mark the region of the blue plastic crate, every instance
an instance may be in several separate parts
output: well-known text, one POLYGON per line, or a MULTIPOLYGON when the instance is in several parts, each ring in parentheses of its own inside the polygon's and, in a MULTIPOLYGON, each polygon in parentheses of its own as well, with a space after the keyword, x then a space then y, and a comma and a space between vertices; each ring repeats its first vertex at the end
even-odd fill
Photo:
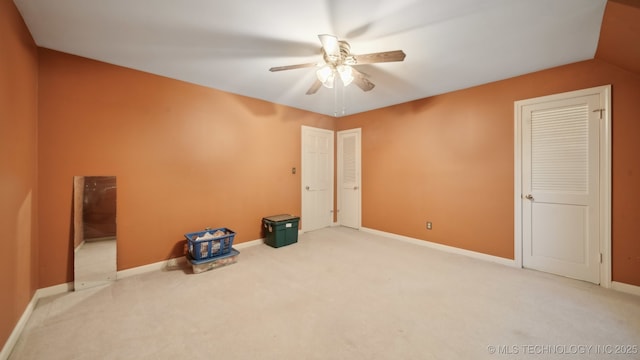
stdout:
POLYGON ((188 242, 188 252, 192 259, 197 261, 209 259, 231 253, 233 241, 235 236, 235 232, 227 228, 218 228, 216 229, 207 229, 203 231, 188 233, 184 235, 188 242), (221 231, 226 234, 215 238, 196 240, 197 238, 203 236, 207 233, 214 234, 219 231, 221 231))

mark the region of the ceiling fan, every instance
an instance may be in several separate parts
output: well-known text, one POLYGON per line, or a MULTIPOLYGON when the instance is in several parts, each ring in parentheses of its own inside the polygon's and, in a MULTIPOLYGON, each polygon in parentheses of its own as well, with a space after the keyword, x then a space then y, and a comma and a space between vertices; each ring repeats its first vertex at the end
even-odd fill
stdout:
POLYGON ((272 72, 295 69, 310 67, 318 67, 316 80, 306 93, 308 95, 315 94, 322 85, 328 88, 333 88, 336 77, 339 77, 345 87, 353 82, 364 91, 371 91, 375 86, 372 82, 368 80, 365 74, 354 68, 354 66, 374 63, 403 61, 406 55, 402 50, 398 50, 358 55, 350 54, 350 46, 346 41, 340 40, 335 36, 326 34, 322 34, 318 36, 322 45, 322 50, 324 63, 309 63, 275 67, 268 69, 272 72))

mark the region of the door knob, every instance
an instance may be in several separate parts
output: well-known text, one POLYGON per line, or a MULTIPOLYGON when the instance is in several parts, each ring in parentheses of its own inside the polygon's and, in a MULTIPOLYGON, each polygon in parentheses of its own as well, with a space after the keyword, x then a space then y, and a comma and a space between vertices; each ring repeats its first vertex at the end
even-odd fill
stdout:
POLYGON ((534 200, 533 196, 531 194, 528 194, 524 197, 529 200, 534 200))
POLYGON ((310 190, 310 186, 306 186, 305 188, 306 190, 310 190))
POLYGON ((358 186, 354 186, 353 189, 353 190, 357 190, 360 188, 358 186))

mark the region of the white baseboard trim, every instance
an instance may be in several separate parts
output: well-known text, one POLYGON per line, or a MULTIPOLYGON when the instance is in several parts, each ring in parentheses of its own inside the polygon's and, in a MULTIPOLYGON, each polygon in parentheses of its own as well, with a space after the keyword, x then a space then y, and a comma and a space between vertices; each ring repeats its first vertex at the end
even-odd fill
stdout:
POLYGON ((73 290, 73 283, 66 283, 36 290, 30 301, 25 309, 23 313, 0 352, 0 360, 7 360, 16 344, 33 312, 40 298, 61 294, 73 290))
MULTIPOLYGON (((374 234, 402 241, 447 252, 461 255, 514 267, 518 267, 514 259, 512 260, 481 253, 449 246, 409 237, 404 236, 363 227, 359 230, 374 234)), ((610 288, 617 291, 639 296, 640 296, 640 286, 633 285, 614 281, 612 280, 610 288)))
POLYGON ((618 291, 635 295, 640 296, 640 286, 632 285, 629 284, 612 281, 611 284, 611 288, 617 291, 618 291))
POLYGON ((378 230, 362 227, 361 230, 370 233, 418 245, 423 246, 442 251, 465 256, 512 267, 518 267, 515 260, 500 257, 463 249, 441 244, 431 242, 424 240, 418 239, 396 234, 385 232, 378 230))
MULTIPOLYGON (((117 279, 121 279, 129 277, 143 274, 155 271, 160 271, 164 269, 169 269, 181 266, 187 260, 184 256, 176 258, 173 258, 133 268, 122 270, 117 272, 117 279)), ((239 250, 254 246, 264 244, 264 239, 258 239, 233 245, 233 248, 239 250)))
POLYGON ((145 265, 123 270, 117 271, 116 278, 118 279, 122 279, 151 272, 155 271, 159 271, 167 267, 170 263, 177 264, 181 261, 184 261, 184 257, 180 257, 161 261, 145 265))
POLYGON ((261 239, 258 239, 241 243, 234 245, 233 247, 238 250, 254 246, 263 244, 265 239, 263 238, 259 238, 261 239))
POLYGON ((44 288, 38 289, 34 295, 37 301, 38 299, 47 297, 64 293, 69 292, 74 290, 74 282, 69 282, 44 288))
POLYGON ((35 295, 34 295, 20 318, 0 352, 0 360, 7 360, 16 344, 35 308, 36 304, 38 300, 35 295))

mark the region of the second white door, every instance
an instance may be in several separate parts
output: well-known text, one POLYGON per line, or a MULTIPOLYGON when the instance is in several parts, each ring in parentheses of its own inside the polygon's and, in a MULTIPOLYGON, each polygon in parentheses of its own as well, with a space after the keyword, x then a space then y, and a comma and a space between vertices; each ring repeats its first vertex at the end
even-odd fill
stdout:
POLYGON ((337 179, 338 193, 337 201, 338 221, 340 225, 358 229, 361 227, 361 128, 348 130, 337 132, 338 164, 337 169, 338 175, 337 179))

